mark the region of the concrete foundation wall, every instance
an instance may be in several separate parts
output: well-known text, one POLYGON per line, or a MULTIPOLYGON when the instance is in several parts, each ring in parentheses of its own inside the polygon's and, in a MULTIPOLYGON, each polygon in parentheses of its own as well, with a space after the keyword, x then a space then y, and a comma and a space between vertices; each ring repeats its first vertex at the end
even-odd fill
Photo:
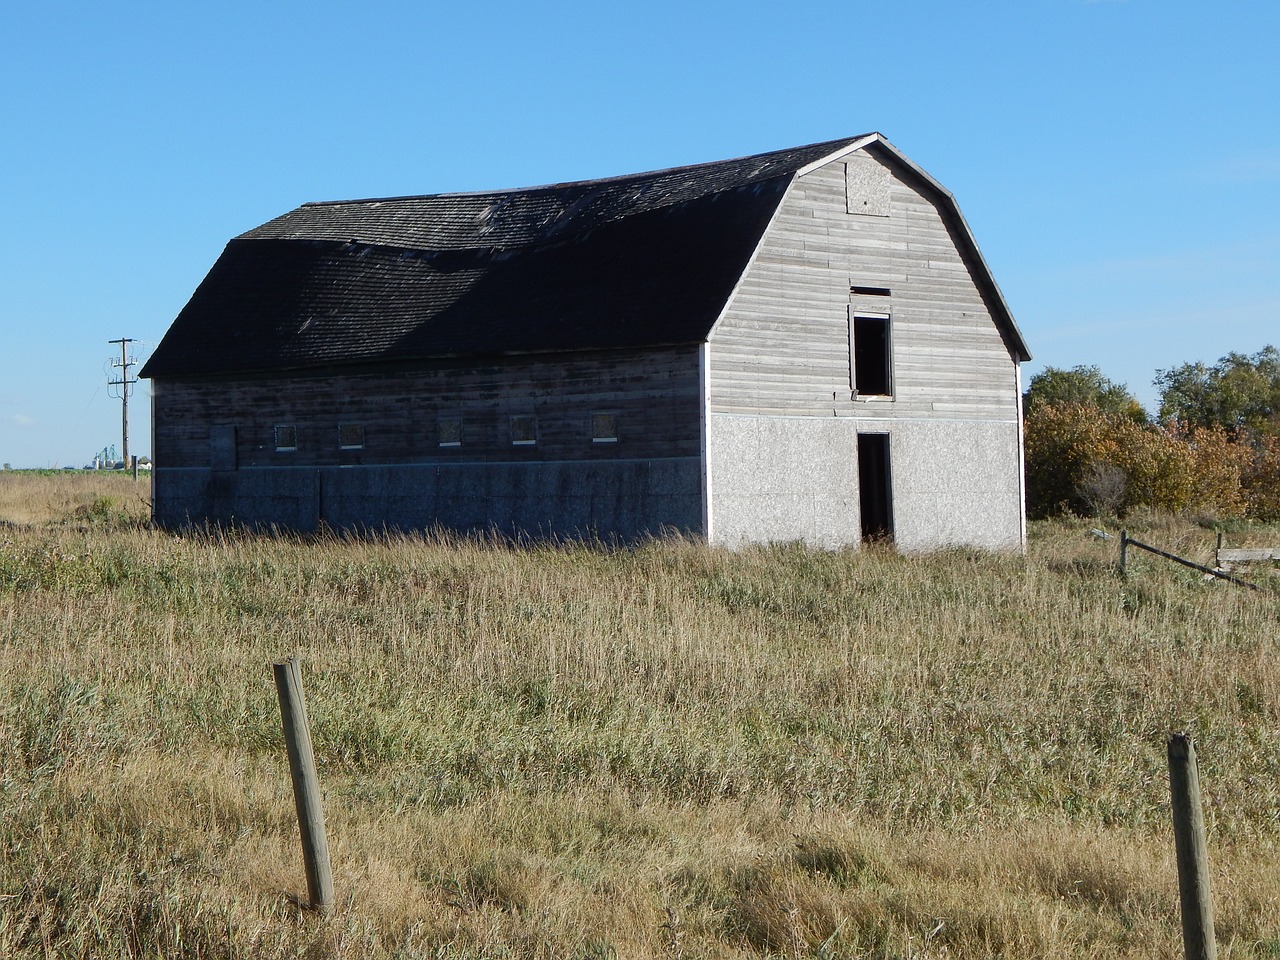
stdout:
POLYGON ((508 535, 632 540, 672 530, 701 534, 701 471, 697 457, 599 462, 554 462, 292 468, 267 467, 218 472, 202 468, 157 468, 153 475, 156 523, 170 528, 210 522, 311 531, 322 523, 336 528, 427 529, 437 526, 462 532, 496 531, 508 535))
POLYGON ((717 415, 708 417, 708 468, 711 497, 711 542, 734 547, 753 542, 802 541, 813 546, 832 548, 859 541, 859 521, 856 440, 851 421, 829 421, 817 418, 717 415))
POLYGON ((856 434, 862 432, 889 433, 894 540, 900 549, 913 552, 960 545, 995 550, 1020 550, 1023 545, 1021 489, 1018 480, 1018 436, 1016 423, 722 415, 713 414, 708 421, 709 478, 712 543, 735 546, 753 542, 798 541, 825 548, 859 544, 861 535, 856 434))
POLYGON ((900 421, 885 425, 891 435, 891 464, 897 545, 906 552, 963 546, 1002 551, 1024 549, 1024 535, 1018 427, 1017 423, 934 421, 900 421))

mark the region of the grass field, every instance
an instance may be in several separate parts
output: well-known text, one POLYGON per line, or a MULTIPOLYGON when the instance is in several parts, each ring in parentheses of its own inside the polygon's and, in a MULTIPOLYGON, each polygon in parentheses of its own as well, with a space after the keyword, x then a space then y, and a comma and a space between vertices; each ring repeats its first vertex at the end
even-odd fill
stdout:
MULTIPOLYGON (((1280 591, 1247 592, 1139 554, 1125 582, 1114 571, 1116 547, 1089 536, 1090 522, 1035 525, 1026 558, 957 551, 908 558, 880 549, 828 554, 786 545, 731 553, 686 541, 653 542, 631 550, 505 545, 436 537, 294 538, 157 532, 146 528, 146 485, 123 476, 0 473, 0 956, 253 958, 547 957, 1179 958, 1181 950, 1164 747, 1170 729, 1194 733, 1206 796, 1221 957, 1280 957, 1280 591), (298 908, 306 888, 270 663, 299 654, 325 797, 338 906, 327 920, 298 908)), ((1211 559, 1214 532, 1186 522, 1129 519, 1136 536, 1197 560, 1211 559)), ((1280 539, 1278 532, 1237 528, 1232 543, 1280 539)))

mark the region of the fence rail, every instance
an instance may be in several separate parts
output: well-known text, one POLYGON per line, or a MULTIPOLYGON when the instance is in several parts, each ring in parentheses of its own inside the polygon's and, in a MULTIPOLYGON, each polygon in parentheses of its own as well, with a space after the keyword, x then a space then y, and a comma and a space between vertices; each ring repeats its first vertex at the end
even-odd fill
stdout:
POLYGON ((1255 584, 1225 572, 1181 557, 1129 537, 1126 530, 1121 530, 1119 570, 1123 576, 1127 576, 1128 550, 1131 546, 1145 550, 1153 554, 1212 576, 1255 591, 1262 589, 1255 584))
POLYGON ((1232 570, 1234 564, 1266 563, 1270 561, 1280 561, 1280 547, 1263 547, 1229 548, 1223 546, 1223 534, 1219 532, 1217 540, 1215 559, 1218 569, 1232 570))

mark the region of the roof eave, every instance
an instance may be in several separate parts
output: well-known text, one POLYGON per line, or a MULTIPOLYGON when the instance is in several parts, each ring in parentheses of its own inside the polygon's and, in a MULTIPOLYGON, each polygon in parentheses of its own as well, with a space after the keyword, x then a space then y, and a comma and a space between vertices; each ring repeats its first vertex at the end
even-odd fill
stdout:
POLYGON ((874 132, 861 137, 829 154, 800 168, 795 174, 796 178, 804 176, 832 162, 864 148, 869 144, 877 142, 885 142, 881 134, 874 132))

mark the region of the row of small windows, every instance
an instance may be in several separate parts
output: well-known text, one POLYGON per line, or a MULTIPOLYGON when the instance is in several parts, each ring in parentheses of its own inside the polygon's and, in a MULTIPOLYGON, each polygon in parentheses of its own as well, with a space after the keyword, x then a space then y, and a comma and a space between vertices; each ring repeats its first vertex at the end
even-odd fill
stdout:
MULTIPOLYGON (((509 437, 512 446, 535 446, 538 441, 537 417, 530 415, 514 415, 509 419, 509 437)), ((618 443, 617 415, 613 413, 596 413, 591 415, 591 442, 601 444, 618 443)), ((463 421, 461 417, 442 417, 437 420, 438 446, 443 448, 462 447, 464 440, 463 421)), ((338 426, 337 441, 340 450, 357 450, 365 448, 365 432, 363 424, 343 423, 338 426)), ((279 424, 274 427, 275 449, 279 452, 291 452, 298 450, 298 427, 291 424, 279 424)))

